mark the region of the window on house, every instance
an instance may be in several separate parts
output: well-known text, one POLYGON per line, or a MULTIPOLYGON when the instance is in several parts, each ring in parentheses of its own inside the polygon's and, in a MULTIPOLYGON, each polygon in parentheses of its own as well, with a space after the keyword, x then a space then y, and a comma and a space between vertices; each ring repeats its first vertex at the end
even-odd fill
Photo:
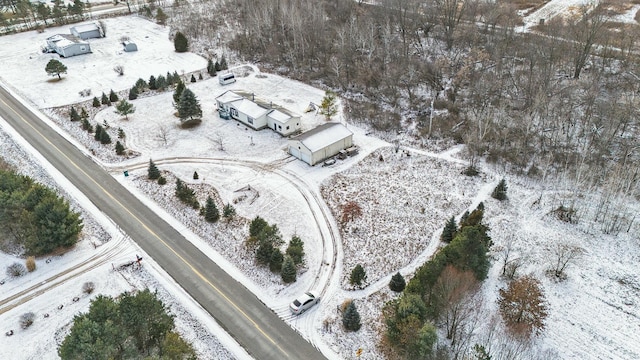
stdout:
POLYGON ((278 129, 281 130, 282 130, 282 126, 280 125, 278 125, 278 129))
POLYGON ((290 126, 286 126, 286 130, 289 130, 290 126))
POLYGON ((254 119, 251 117, 247 116, 247 120, 249 124, 253 124, 254 123, 254 119))
POLYGON ((236 118, 238 117, 238 113, 237 109, 233 108, 231 108, 230 111, 232 117, 236 117, 236 118))

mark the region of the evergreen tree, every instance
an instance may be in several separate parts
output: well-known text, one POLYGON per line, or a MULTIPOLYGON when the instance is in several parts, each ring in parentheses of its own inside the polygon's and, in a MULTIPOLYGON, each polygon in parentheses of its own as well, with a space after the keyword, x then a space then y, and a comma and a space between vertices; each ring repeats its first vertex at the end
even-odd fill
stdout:
POLYGON ((151 90, 155 90, 157 89, 156 80, 155 76, 151 75, 148 82, 148 88, 151 90))
POLYGON ((198 100, 195 95, 191 90, 187 88, 182 93, 178 105, 178 109, 179 117, 182 121, 191 120, 195 118, 200 118, 202 115, 202 111, 198 100))
POLYGON ((216 75, 216 70, 213 62, 212 59, 208 59, 207 66, 207 73, 212 77, 216 75))
POLYGON ((214 69, 217 73, 218 72, 222 70, 222 68, 219 62, 216 60, 214 67, 214 69))
POLYGON ((122 128, 118 128, 118 138, 120 139, 124 139, 125 137, 125 133, 123 129, 122 128))
POLYGON ((259 216, 256 216, 252 221, 250 224, 249 233, 250 237, 257 237, 259 234, 268 224, 264 219, 259 216))
POLYGON ((159 178, 161 174, 155 163, 150 159, 149 161, 148 172, 148 179, 153 180, 155 180, 159 178))
POLYGON ((179 200, 197 210, 200 206, 195 195, 195 192, 185 184, 178 178, 176 181, 176 191, 175 193, 179 200))
POLYGON ((168 85, 165 77, 161 75, 159 75, 156 79, 156 87, 157 89, 162 91, 165 90, 168 85))
POLYGON ((227 70, 228 68, 227 62, 225 57, 224 54, 221 58, 220 62, 220 66, 221 70, 227 70))
POLYGON ((297 274, 294 262, 289 256, 286 256, 282 264, 281 273, 281 277, 283 281, 284 282, 288 284, 296 281, 297 274))
POLYGON ((352 271, 350 277, 350 283, 352 286, 356 286, 361 287, 363 282, 365 282, 367 277, 366 272, 363 267, 359 264, 357 264, 352 271))
POLYGON ((203 76, 201 72, 199 72, 198 80, 203 80, 203 76))
POLYGON ((286 250, 286 254, 291 257, 296 265, 301 264, 304 259, 304 245, 302 240, 298 235, 294 235, 291 240, 286 250))
POLYGON ((175 80, 171 72, 167 71, 165 78, 168 85, 175 85, 173 84, 177 81, 175 80))
POLYGON ((266 265, 270 263, 272 254, 274 250, 273 244, 271 242, 263 241, 265 242, 260 242, 258 248, 256 252, 256 261, 259 263, 257 264, 266 265))
POLYGON ((217 208, 214 201, 211 197, 208 197, 206 201, 205 210, 205 220, 208 222, 214 223, 218 221, 220 216, 217 208))
POLYGON ((190 81, 191 83, 195 83, 196 81, 195 75, 193 74, 192 73, 190 81))
POLYGON ((115 102, 119 100, 119 98, 117 94, 111 89, 110 91, 109 98, 110 102, 115 102))
POLYGON ((139 95, 138 88, 135 86, 131 88, 129 92, 128 97, 129 100, 133 100, 137 99, 139 95))
POLYGON ((80 116, 76 110, 75 107, 72 106, 70 109, 70 120, 73 121, 78 121, 80 120, 80 116))
POLYGON ((117 155, 123 155, 125 151, 125 150, 124 146, 119 142, 121 141, 117 141, 115 146, 115 150, 117 155))
POLYGON ((336 104, 337 100, 336 94, 331 91, 326 91, 324 98, 322 100, 320 107, 320 114, 324 115, 326 120, 329 121, 337 113, 338 109, 336 104))
POLYGON ((347 331, 358 331, 361 327, 361 323, 360 316, 358 312, 353 301, 349 303, 349 304, 343 314, 342 322, 344 327, 347 331))
POLYGON ((494 189, 491 195, 494 198, 500 201, 506 200, 507 198, 507 194, 506 196, 507 191, 507 187, 505 179, 501 179, 499 183, 494 189))
POLYGON ((96 97, 93 98, 92 106, 97 108, 101 106, 101 104, 100 100, 96 97))
POLYGON ((82 122, 82 128, 88 132, 90 133, 93 132, 93 127, 89 121, 87 120, 89 119, 83 119, 82 122))
POLYGON ((177 32, 174 39, 174 45, 175 51, 179 53, 186 52, 187 52, 189 47, 187 38, 181 32, 177 32))
POLYGON ((102 132, 103 132, 103 128, 102 125, 98 124, 96 124, 94 136, 94 138, 96 141, 100 141, 102 132))
POLYGON ((278 272, 282 270, 283 263, 284 257, 280 249, 276 248, 272 250, 272 252, 269 264, 269 267, 272 272, 278 272))
POLYGON ((176 85, 173 96, 174 105, 177 109, 182 94, 185 89, 185 86, 182 80, 178 80, 176 84, 176 85))
POLYGON ((111 139, 107 131, 103 129, 101 132, 100 137, 100 142, 103 144, 107 144, 111 143, 111 139))
POLYGON ((83 106, 81 109, 80 116, 80 120, 84 120, 89 118, 89 116, 87 112, 83 106))
POLYGON ((455 217, 452 216, 447 222, 445 226, 441 235, 440 240, 446 243, 450 243, 453 239, 458 229, 457 228, 455 217))
POLYGON ((110 105, 109 97, 103 92, 101 98, 101 104, 104 105, 110 105))
POLYGON ((165 177, 161 176, 157 179, 157 183, 160 185, 165 185, 167 182, 165 177))
POLYGON ((144 92, 148 87, 148 85, 146 81, 144 79, 140 78, 136 81, 135 86, 136 90, 137 88, 138 93, 144 92))
POLYGON ((200 179, 199 178, 199 176, 197 172, 195 170, 193 174, 193 179, 196 180, 200 179))
POLYGON ((401 292, 405 289, 406 283, 404 278, 398 271, 396 274, 392 276, 389 286, 390 290, 394 291, 395 292, 401 292))
POLYGON ((51 76, 58 76, 60 81, 61 77, 61 74, 66 74, 67 72, 67 67, 62 63, 58 60, 54 59, 51 59, 47 64, 45 68, 45 71, 51 76))
POLYGON ((122 99, 116 106, 116 110, 115 113, 122 116, 125 116, 125 119, 128 120, 128 116, 129 114, 133 114, 135 111, 135 107, 130 103, 126 100, 122 99))
POLYGON ((224 205, 223 210, 223 216, 228 219, 232 219, 234 217, 235 213, 235 208, 230 204, 228 203, 224 205))
POLYGON ((120 320, 124 329, 132 336, 137 349, 147 354, 151 349, 156 348, 160 345, 166 333, 174 327, 173 316, 169 315, 165 306, 155 293, 146 289, 134 295, 125 292, 120 299, 119 304, 120 320))
POLYGON ((168 18, 168 17, 161 8, 159 8, 157 9, 156 18, 156 22, 161 25, 165 25, 168 18))

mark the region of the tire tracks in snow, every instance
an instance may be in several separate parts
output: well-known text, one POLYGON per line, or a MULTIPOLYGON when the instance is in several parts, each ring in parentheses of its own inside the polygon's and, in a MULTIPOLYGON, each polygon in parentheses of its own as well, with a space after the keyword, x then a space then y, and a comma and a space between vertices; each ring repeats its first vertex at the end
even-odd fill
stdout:
POLYGON ((107 263, 112 260, 124 249, 126 244, 123 238, 112 241, 103 246, 108 247, 100 253, 92 256, 80 263, 66 269, 30 287, 8 297, 0 300, 0 315, 43 294, 63 284, 107 263))

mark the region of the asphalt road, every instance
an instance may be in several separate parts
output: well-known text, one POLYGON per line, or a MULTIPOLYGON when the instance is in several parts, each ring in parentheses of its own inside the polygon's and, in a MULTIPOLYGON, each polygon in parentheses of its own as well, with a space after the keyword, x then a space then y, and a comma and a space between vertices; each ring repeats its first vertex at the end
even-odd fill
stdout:
POLYGON ((326 359, 323 355, 268 308, 254 295, 201 252, 173 228, 142 203, 103 169, 48 126, 4 89, 0 86, 0 116, 7 122, 101 210, 115 222, 213 317, 253 357, 260 360, 267 359, 326 359))

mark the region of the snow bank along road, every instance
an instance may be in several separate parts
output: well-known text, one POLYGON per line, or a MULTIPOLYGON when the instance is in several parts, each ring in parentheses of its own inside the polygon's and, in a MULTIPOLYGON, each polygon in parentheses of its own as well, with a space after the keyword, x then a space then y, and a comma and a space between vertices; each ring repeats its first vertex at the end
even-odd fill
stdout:
POLYGON ((104 170, 44 123, 34 112, 23 104, 4 88, 0 86, 0 116, 23 137, 104 213, 118 225, 207 311, 245 348, 250 355, 258 359, 324 359, 322 354, 285 323, 255 296, 207 257, 175 230, 130 193, 104 170))

